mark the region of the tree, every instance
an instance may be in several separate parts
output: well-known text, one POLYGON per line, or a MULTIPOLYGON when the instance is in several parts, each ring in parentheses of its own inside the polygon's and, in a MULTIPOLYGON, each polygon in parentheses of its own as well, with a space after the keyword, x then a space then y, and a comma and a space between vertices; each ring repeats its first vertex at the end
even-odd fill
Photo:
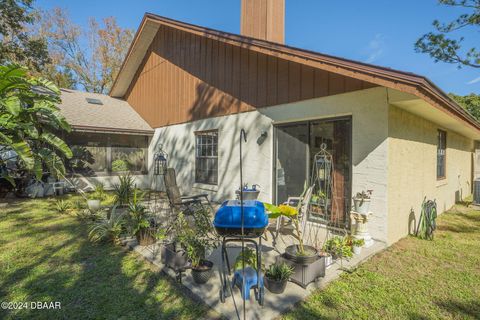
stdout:
POLYGON ((72 75, 72 80, 82 86, 84 90, 88 92, 105 93, 109 91, 118 73, 133 37, 133 30, 120 28, 114 17, 104 18, 101 24, 93 18, 90 19, 87 30, 82 30, 82 28, 71 21, 67 13, 62 8, 57 8, 49 12, 40 12, 41 22, 38 31, 39 36, 47 38, 48 48, 53 64, 64 80, 68 79, 68 75, 72 75))
POLYGON ((33 173, 36 179, 40 180, 43 174, 44 165, 53 176, 65 174, 63 158, 72 158, 72 152, 65 142, 58 136, 56 132, 71 131, 70 126, 60 112, 56 105, 60 102, 60 90, 50 81, 28 75, 27 69, 14 65, 0 66, 0 167, 2 176, 13 184, 15 173, 8 169, 7 162, 18 157, 21 168, 33 173))
POLYGON ((18 63, 27 66, 36 71, 40 71, 45 64, 49 63, 49 59, 46 42, 44 38, 34 36, 27 31, 27 27, 32 25, 36 21, 31 5, 33 0, 0 0, 0 64, 11 63, 18 63))
POLYGON ((479 95, 472 93, 468 95, 464 96, 461 96, 450 93, 449 96, 454 99, 454 100, 474 117, 478 120, 480 121, 480 95, 479 95))
POLYGON ((437 20, 432 23, 436 31, 427 33, 417 40, 415 44, 415 51, 429 54, 436 62, 441 61, 449 63, 456 64, 460 67, 465 66, 480 68, 480 52, 474 47, 467 49, 463 48, 464 36, 456 39, 447 36, 449 34, 470 27, 480 27, 480 0, 439 0, 439 4, 455 7, 460 7, 469 10, 469 13, 462 14, 456 19, 447 23, 443 23, 437 20))

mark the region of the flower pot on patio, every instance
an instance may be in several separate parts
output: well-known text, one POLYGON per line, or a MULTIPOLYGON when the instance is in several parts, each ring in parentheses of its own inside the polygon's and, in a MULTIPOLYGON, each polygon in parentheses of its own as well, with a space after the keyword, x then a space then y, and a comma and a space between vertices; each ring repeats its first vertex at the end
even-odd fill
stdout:
POLYGON ((354 211, 360 214, 368 214, 371 200, 369 199, 361 199, 355 198, 353 199, 354 203, 354 211))
POLYGON ((318 254, 317 250, 314 247, 306 245, 303 246, 304 250, 304 254, 300 254, 299 251, 299 246, 297 245, 291 245, 285 248, 285 257, 295 263, 301 265, 307 265, 317 260, 318 254))
POLYGON ((280 294, 284 292, 287 285, 288 280, 279 280, 279 281, 268 278, 270 277, 265 277, 264 279, 265 287, 271 292, 275 294, 280 294))
POLYGON ((213 273, 213 262, 204 259, 198 267, 192 267, 192 277, 195 283, 200 284, 205 284, 212 277, 213 273))
POLYGON ((89 210, 92 211, 98 211, 100 208, 100 200, 96 199, 89 199, 91 200, 87 200, 87 205, 89 210))
POLYGON ((356 245, 352 246, 353 252, 356 256, 357 255, 361 254, 362 247, 360 246, 354 246, 356 245))

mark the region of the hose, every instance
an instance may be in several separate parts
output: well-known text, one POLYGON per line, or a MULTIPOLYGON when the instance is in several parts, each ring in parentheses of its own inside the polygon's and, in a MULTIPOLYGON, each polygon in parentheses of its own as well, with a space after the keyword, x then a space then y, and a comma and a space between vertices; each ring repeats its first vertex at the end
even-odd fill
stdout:
POLYGON ((423 201, 422 206, 420 217, 416 232, 416 236, 422 239, 433 240, 434 236, 434 232, 436 228, 437 208, 435 200, 430 200, 426 201, 426 196, 423 201))

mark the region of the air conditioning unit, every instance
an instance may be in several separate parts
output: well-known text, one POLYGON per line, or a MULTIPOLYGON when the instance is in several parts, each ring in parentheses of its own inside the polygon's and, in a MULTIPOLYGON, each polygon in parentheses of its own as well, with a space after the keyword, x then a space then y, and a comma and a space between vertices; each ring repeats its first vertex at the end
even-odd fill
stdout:
POLYGON ((473 203, 477 205, 480 205, 480 178, 478 178, 474 180, 473 191, 473 203))

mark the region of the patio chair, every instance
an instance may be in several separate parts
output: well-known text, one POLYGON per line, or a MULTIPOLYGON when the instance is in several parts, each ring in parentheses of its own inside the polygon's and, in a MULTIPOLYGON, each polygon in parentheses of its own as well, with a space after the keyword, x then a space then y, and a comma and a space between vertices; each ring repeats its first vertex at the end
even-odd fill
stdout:
POLYGON ((181 195, 179 188, 176 181, 176 174, 174 168, 168 168, 164 177, 166 191, 170 206, 173 211, 179 211, 183 212, 187 214, 195 212, 197 210, 205 209, 205 206, 208 206, 213 212, 213 208, 208 198, 208 194, 186 195, 181 195))
MULTIPOLYGON (((292 207, 298 208, 299 212, 298 213, 298 219, 300 223, 301 228, 301 232, 304 233, 306 223, 308 214, 308 210, 313 190, 313 187, 309 187, 305 192, 303 196, 297 197, 289 197, 286 202, 282 203, 285 205, 288 205, 292 207)), ((292 220, 287 217, 283 216, 279 216, 276 220, 275 230, 275 234, 273 238, 274 245, 275 245, 279 234, 281 230, 284 226, 284 219, 290 224, 292 220)))

